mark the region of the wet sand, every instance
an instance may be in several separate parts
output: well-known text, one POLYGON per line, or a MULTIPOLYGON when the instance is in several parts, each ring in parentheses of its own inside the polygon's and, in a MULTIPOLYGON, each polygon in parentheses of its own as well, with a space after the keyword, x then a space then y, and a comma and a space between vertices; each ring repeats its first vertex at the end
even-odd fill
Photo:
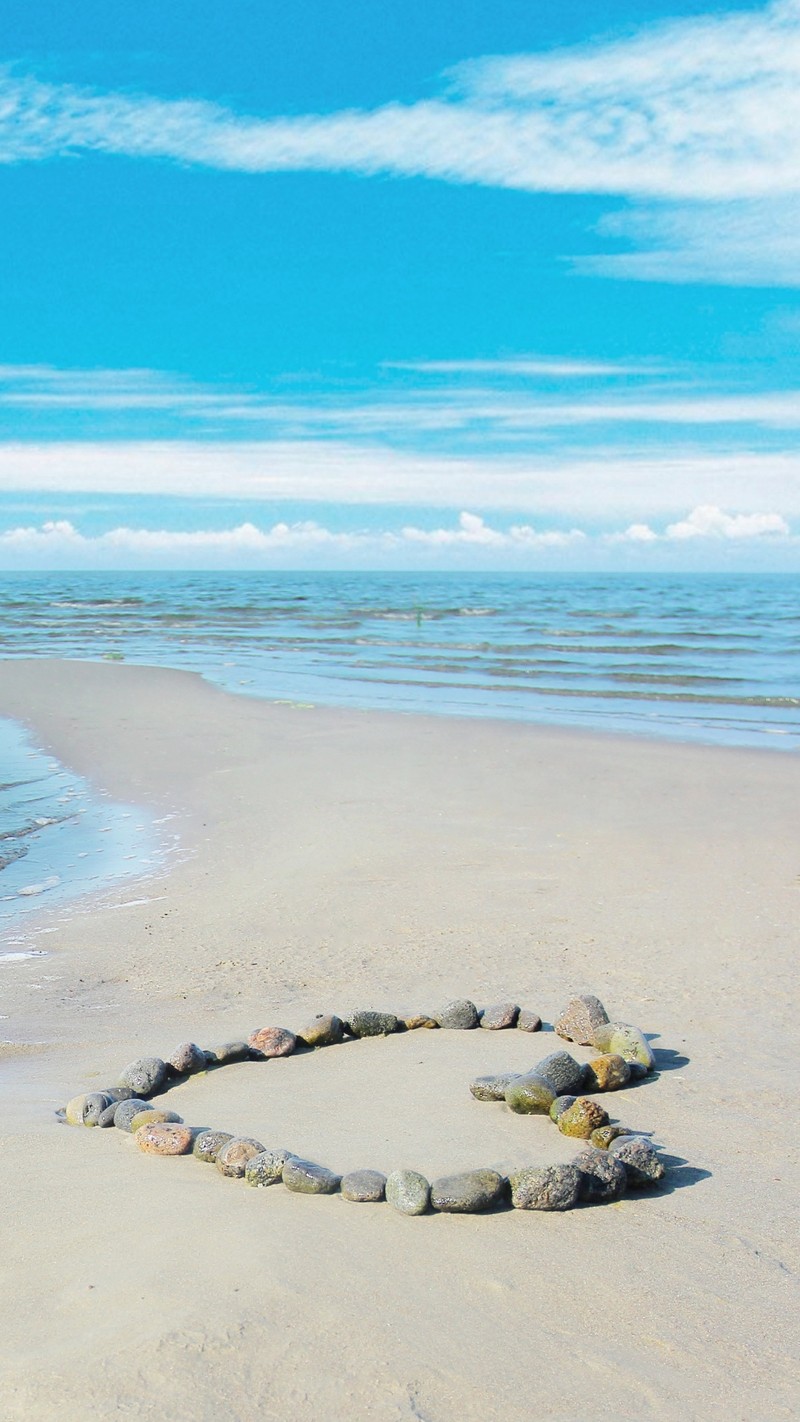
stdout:
POLYGON ((50 752, 117 798, 175 815, 183 851, 147 882, 122 886, 88 909, 41 914, 47 956, 3 965, 0 1170, 3 1182, 2 1412, 5 1419, 211 1418, 506 1419, 782 1419, 797 1415, 796 1104, 800 763, 789 755, 663 744, 512 724, 285 706, 229 696, 188 674, 135 667, 35 661, 0 666, 0 713, 22 719, 50 752), (564 1214, 400 1217, 388 1207, 249 1189, 192 1160, 143 1157, 127 1135, 57 1126, 52 1111, 74 1093, 111 1083, 128 1060, 192 1039, 209 1046, 271 1023, 298 1029, 316 1012, 364 1007, 428 1010, 465 994, 482 1004, 511 998, 541 1013, 542 1034, 420 1032, 207 1075, 171 1090, 167 1101, 190 1123, 215 1125, 306 1153, 336 1169, 413 1167, 423 1172, 568 1160, 578 1149, 548 1122, 472 1101, 466 1085, 474 1073, 527 1068, 559 1043, 549 1027, 569 994, 588 988, 653 1037, 659 1075, 604 1100, 615 1117, 653 1134, 671 1167, 663 1191, 564 1214))

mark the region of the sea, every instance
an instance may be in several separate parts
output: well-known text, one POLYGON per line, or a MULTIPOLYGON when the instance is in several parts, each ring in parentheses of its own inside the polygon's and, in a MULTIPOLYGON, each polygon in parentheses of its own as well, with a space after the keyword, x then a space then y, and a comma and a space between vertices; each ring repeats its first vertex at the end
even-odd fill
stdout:
MULTIPOLYGON (((193 671, 231 692, 302 705, 336 705, 417 714, 507 719, 645 737, 793 753, 800 749, 800 575, 568 575, 336 572, 53 573, 4 575, 0 582, 0 658, 50 657, 156 665, 193 671)), ((101 802, 97 791, 41 752, 13 722, 0 723, 0 916, 10 903, 16 915, 33 899, 86 892, 86 874, 96 867, 101 884, 146 871, 158 854, 158 832, 136 808, 101 802)))

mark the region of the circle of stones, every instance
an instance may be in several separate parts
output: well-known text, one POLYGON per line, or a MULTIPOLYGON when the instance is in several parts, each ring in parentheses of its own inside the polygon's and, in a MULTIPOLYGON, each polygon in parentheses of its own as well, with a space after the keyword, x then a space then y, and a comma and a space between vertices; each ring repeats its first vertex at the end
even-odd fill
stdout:
POLYGON ((168 1058, 139 1058, 124 1069, 118 1086, 76 1096, 57 1115, 71 1125, 111 1127, 133 1134, 142 1152, 163 1156, 192 1154, 200 1161, 215 1164, 222 1175, 259 1187, 280 1183, 297 1194, 335 1194, 358 1203, 386 1200, 401 1213, 415 1216, 429 1211, 471 1213, 499 1208, 509 1201, 517 1209, 562 1211, 580 1204, 618 1200, 625 1191, 655 1186, 666 1172, 656 1150, 647 1138, 610 1122, 608 1114, 591 1095, 615 1090, 647 1075, 656 1063, 643 1033, 626 1023, 612 1022, 598 998, 586 995, 571 999, 554 1026, 559 1037, 598 1049, 600 1055, 582 1064, 564 1050, 552 1053, 529 1072, 478 1077, 469 1086, 477 1101, 502 1102, 518 1114, 548 1115, 562 1133, 585 1143, 581 1154, 570 1164, 522 1168, 506 1177, 491 1168, 467 1171, 430 1181, 414 1170, 394 1170, 388 1177, 375 1170, 355 1170, 344 1176, 284 1149, 269 1149, 257 1140, 227 1132, 187 1127, 175 1113, 151 1107, 148 1101, 166 1086, 198 1073, 246 1060, 265 1060, 342 1043, 347 1038, 386 1036, 401 1031, 438 1028, 539 1031, 539 1015, 508 1002, 480 1010, 468 999, 454 1001, 437 1013, 400 1017, 388 1012, 358 1011, 345 1020, 333 1014, 319 1015, 299 1034, 282 1027, 259 1028, 246 1039, 208 1050, 185 1042, 168 1058))

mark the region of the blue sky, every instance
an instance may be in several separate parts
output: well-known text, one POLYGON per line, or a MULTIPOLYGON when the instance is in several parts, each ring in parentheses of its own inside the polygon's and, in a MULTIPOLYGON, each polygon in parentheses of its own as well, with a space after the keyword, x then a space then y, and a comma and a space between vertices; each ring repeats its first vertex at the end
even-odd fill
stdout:
POLYGON ((5 3, 0 75, 0 568, 139 567, 797 568, 800 533, 800 0, 757 6, 656 0, 599 7, 585 0, 519 0, 281 5, 141 0, 134 6, 5 3))

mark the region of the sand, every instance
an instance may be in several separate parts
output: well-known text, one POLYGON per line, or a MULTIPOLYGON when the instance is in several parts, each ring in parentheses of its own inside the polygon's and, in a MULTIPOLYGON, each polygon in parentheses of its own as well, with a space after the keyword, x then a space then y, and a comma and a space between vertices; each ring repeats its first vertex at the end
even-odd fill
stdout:
POLYGON ((798 919, 800 761, 789 755, 675 745, 519 725, 287 706, 231 697, 187 674, 134 667, 36 661, 0 666, 0 711, 30 724, 40 744, 116 797, 175 814, 183 851, 148 882, 124 885, 87 909, 41 916, 48 957, 2 966, 3 1014, 2 1103, 2 1418, 64 1422, 108 1417, 162 1419, 423 1419, 428 1422, 780 1419, 798 1415, 796 1254, 797 1000, 793 995, 798 919), (607 1100, 625 1123, 653 1132, 671 1166, 665 1190, 559 1216, 508 1211, 488 1217, 401 1217, 387 1207, 249 1189, 190 1159, 159 1160, 139 1154, 130 1136, 58 1126, 51 1112, 75 1092, 106 1085, 133 1056, 167 1052, 188 1037, 208 1046, 271 1023, 299 1029, 315 1012, 366 1007, 427 1010, 464 994, 484 1003, 510 998, 541 1012, 543 1033, 431 1032, 357 1043, 266 1066, 239 1065, 174 1088, 167 1101, 188 1121, 244 1132, 333 1166, 444 1170, 568 1160, 577 1149, 545 1121, 472 1101, 466 1086, 473 1073, 527 1068, 558 1043, 550 1025, 569 994, 587 988, 653 1036, 660 1074, 607 1100))

